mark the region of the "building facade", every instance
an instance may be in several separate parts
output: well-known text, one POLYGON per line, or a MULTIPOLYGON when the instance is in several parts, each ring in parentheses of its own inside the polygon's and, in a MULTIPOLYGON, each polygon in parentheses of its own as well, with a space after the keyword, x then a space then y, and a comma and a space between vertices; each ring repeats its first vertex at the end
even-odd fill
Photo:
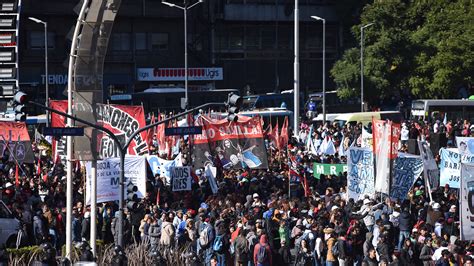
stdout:
MULTIPOLYGON (((189 68, 197 68, 190 74, 197 76, 189 82, 190 89, 208 88, 233 89, 255 93, 276 92, 293 88, 294 0, 206 0, 188 10, 188 50, 189 68), (207 71, 217 71, 221 76, 207 76, 207 71), (197 78, 201 73, 203 78, 197 78)), ((114 24, 104 68, 104 101, 112 95, 127 94, 154 87, 183 86, 184 48, 184 22, 182 10, 166 6, 159 0, 122 0, 120 11, 114 24), (145 79, 140 73, 154 73, 145 79), (166 76, 159 78, 160 73, 166 76)), ((39 99, 45 97, 45 80, 49 79, 51 99, 65 98, 64 91, 67 85, 67 60, 70 47, 70 39, 77 15, 74 10, 79 0, 23 0, 21 19, 19 50, 20 87, 39 99), (27 20, 31 16, 48 22, 49 76, 44 76, 44 35, 42 26, 27 20)), ((302 91, 320 91, 322 86, 322 22, 310 19, 311 14, 326 18, 326 68, 328 72, 343 47, 342 27, 338 21, 333 2, 329 0, 300 0, 300 86, 302 91)), ((326 74, 328 89, 333 86, 326 74)), ((183 6, 183 0, 175 3, 183 6)))

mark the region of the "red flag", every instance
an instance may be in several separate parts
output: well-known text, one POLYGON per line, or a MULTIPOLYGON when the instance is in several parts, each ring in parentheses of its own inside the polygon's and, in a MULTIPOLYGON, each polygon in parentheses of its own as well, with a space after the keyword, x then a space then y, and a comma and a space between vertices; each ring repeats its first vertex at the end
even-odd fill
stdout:
POLYGON ((18 164, 16 164, 15 175, 15 185, 18 187, 20 185, 19 178, 19 169, 18 164))
MULTIPOLYGON (((153 146, 153 137, 155 134, 155 127, 153 127, 147 130, 147 143, 150 151, 150 147, 153 146)), ((151 119, 150 124, 154 124, 155 122, 155 117, 153 113, 151 119)))
POLYGON ((41 174, 41 162, 40 158, 38 158, 37 171, 36 171, 38 176, 42 175, 41 174))
POLYGON ((279 137, 279 146, 282 151, 287 145, 289 140, 288 131, 288 117, 285 117, 285 119, 282 126, 281 133, 279 137))

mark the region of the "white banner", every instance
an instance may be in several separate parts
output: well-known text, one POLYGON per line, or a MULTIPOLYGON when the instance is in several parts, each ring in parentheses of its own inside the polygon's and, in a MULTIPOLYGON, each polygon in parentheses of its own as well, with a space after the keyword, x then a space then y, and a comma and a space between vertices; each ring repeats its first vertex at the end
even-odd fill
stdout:
POLYGON ((207 178, 213 194, 217 194, 219 188, 216 181, 217 168, 212 166, 208 164, 205 168, 205 175, 207 178))
POLYGON ((347 180, 348 184, 347 188, 348 198, 352 198, 356 200, 364 198, 365 195, 373 196, 375 192, 374 185, 374 157, 372 151, 369 149, 362 148, 350 147, 348 151, 347 166, 348 164, 348 173, 347 180))
POLYGON ((166 183, 165 185, 169 186, 171 181, 171 168, 173 167, 177 167, 182 166, 181 154, 178 154, 174 160, 169 160, 163 159, 155 155, 151 155, 146 157, 147 160, 152 172, 153 176, 157 175, 165 178, 166 183))
POLYGON ((461 175, 460 170, 461 172, 461 163, 474 163, 474 155, 466 154, 459 154, 458 149, 449 149, 441 148, 439 152, 441 158, 440 169, 440 186, 444 186, 448 183, 451 188, 460 188, 460 183, 459 185, 461 175))
MULTIPOLYGON (((120 164, 120 158, 108 158, 106 159, 97 161, 97 166, 96 170, 97 174, 97 203, 113 201, 119 200, 120 192, 119 186, 120 164)), ((142 199, 146 194, 146 168, 145 157, 139 156, 127 156, 125 159, 125 184, 131 182, 138 187, 137 196, 142 199)), ((86 205, 90 205, 91 201, 91 183, 92 179, 91 172, 91 162, 86 162, 86 205)))
POLYGON ((192 182, 191 171, 191 167, 187 166, 183 167, 172 167, 170 168, 172 184, 172 191, 190 191, 191 189, 192 182))
POLYGON ((474 164, 465 164, 463 163, 461 167, 461 176, 460 205, 461 232, 461 240, 466 241, 474 240, 474 164))
MULTIPOLYGON (((185 68, 137 68, 137 77, 139 81, 185 81, 185 68)), ((188 68, 188 81, 204 81, 219 80, 223 80, 223 68, 209 68, 204 67, 200 68, 188 68)))
POLYGON ((428 142, 424 141, 418 141, 419 151, 420 149, 420 155, 423 161, 423 172, 426 185, 429 185, 432 191, 435 188, 439 187, 439 180, 440 174, 437 163, 436 162, 431 151, 430 147, 428 142))
POLYGON ((383 132, 381 137, 375 141, 381 142, 378 145, 379 149, 376 153, 376 167, 375 192, 381 192, 389 195, 390 187, 390 155, 389 157, 391 145, 390 141, 391 135, 391 126, 388 122, 383 125, 383 132))

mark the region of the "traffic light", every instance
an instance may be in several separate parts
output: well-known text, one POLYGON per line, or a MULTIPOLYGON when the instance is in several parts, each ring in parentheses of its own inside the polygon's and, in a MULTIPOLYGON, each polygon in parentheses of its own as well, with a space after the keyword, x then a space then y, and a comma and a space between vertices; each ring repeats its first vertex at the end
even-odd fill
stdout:
POLYGON ((226 104, 228 109, 228 113, 227 120, 231 122, 237 122, 238 120, 238 116, 237 114, 240 110, 243 100, 240 96, 239 96, 235 94, 231 93, 228 95, 228 99, 226 104))
POLYGON ((127 203, 126 205, 129 210, 133 210, 137 208, 138 198, 138 196, 136 192, 138 191, 138 187, 131 183, 129 183, 127 187, 127 203))
POLYGON ((26 113, 24 112, 25 106, 24 104, 27 102, 27 94, 24 93, 20 91, 17 91, 14 96, 12 104, 13 109, 15 113, 15 121, 25 121, 26 119, 26 113))

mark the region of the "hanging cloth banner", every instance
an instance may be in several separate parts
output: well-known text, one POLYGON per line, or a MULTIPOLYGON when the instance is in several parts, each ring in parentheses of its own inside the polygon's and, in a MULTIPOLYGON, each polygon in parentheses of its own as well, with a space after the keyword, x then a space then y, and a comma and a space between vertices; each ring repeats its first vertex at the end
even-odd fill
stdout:
POLYGON ((406 157, 399 153, 399 157, 396 158, 393 173, 390 192, 390 198, 402 200, 407 199, 408 192, 414 183, 421 174, 423 170, 423 163, 422 159, 418 156, 406 156, 406 157))
MULTIPOLYGON (((97 165, 96 169, 97 175, 97 203, 113 201, 119 200, 120 192, 119 176, 120 172, 120 158, 108 158, 106 159, 97 161, 97 165)), ((137 195, 140 199, 146 196, 146 166, 145 157, 139 156, 127 156, 125 159, 125 184, 131 183, 138 187, 137 195)), ((91 172, 91 162, 86 162, 86 204, 90 206, 91 200, 91 183, 92 179, 91 172)))
POLYGON ((201 135, 194 135, 193 164, 195 168, 202 168, 209 164, 213 166, 215 161, 219 161, 223 168, 229 169, 230 168, 243 169, 247 168, 254 169, 268 169, 267 153, 264 143, 263 134, 260 117, 252 117, 252 118, 240 116, 238 122, 229 122, 225 119, 216 121, 201 116, 197 122, 203 127, 203 131, 201 135), (217 157, 217 160, 213 159, 217 157))
POLYGON ((347 161, 348 171, 347 180, 348 184, 347 186, 348 198, 352 198, 356 200, 364 198, 365 195, 373 196, 375 192, 374 185, 374 157, 372 152, 370 149, 364 148, 350 147, 348 151, 348 157, 347 161))
POLYGON ((461 163, 474 163, 474 155, 470 155, 466 154, 462 155, 458 153, 458 149, 449 149, 441 148, 439 152, 441 158, 440 169, 440 186, 444 186, 447 184, 452 188, 460 188, 461 168, 461 163))

